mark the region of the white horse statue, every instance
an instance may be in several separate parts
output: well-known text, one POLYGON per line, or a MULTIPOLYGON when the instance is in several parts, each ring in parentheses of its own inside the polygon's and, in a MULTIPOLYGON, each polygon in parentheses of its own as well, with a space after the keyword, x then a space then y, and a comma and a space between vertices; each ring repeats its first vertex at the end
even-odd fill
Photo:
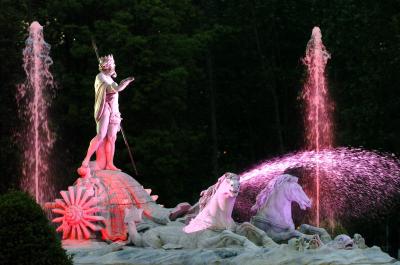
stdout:
POLYGON ((237 174, 227 173, 218 179, 217 183, 201 193, 200 203, 200 213, 186 226, 178 222, 172 222, 165 226, 159 226, 148 230, 141 234, 137 233, 136 228, 136 223, 138 219, 133 217, 137 215, 136 213, 130 214, 130 210, 135 212, 138 210, 134 208, 127 210, 125 221, 128 225, 128 230, 130 234, 131 243, 137 246, 168 249, 171 248, 214 248, 232 246, 238 246, 250 249, 258 249, 258 245, 271 247, 276 245, 266 233, 249 223, 244 223, 240 225, 236 225, 231 216, 234 204, 239 191, 240 186, 239 182, 240 178, 237 174))
POLYGON ((298 183, 298 178, 288 174, 279 175, 274 181, 272 181, 259 193, 256 199, 256 202, 251 209, 253 211, 258 211, 256 215, 252 217, 251 222, 253 224, 264 231, 276 242, 283 242, 295 237, 303 237, 309 240, 313 239, 313 235, 308 235, 304 233, 318 234, 323 242, 331 240, 325 229, 315 227, 305 224, 301 225, 299 231, 295 229, 294 223, 292 217, 292 210, 291 205, 293 201, 297 203, 303 211, 311 206, 311 201, 298 183))
POLYGON ((231 173, 227 173, 218 179, 217 183, 207 189, 200 194, 201 197, 199 201, 199 213, 183 230, 187 233, 192 233, 206 229, 217 230, 234 230, 235 224, 231 216, 234 204, 240 189, 239 175, 231 173))

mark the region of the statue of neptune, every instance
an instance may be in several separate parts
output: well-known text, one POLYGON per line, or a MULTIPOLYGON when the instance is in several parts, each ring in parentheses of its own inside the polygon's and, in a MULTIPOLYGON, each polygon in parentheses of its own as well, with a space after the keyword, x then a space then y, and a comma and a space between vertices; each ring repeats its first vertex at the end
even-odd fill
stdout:
POLYGON ((120 130, 121 116, 118 103, 119 92, 125 89, 134 79, 133 77, 129 77, 121 81, 119 85, 112 79, 116 77, 115 62, 112 54, 99 58, 99 70, 100 72, 96 77, 94 86, 95 90, 94 116, 96 123, 97 134, 91 141, 85 158, 82 163, 82 167, 88 167, 91 156, 97 151, 96 156, 96 170, 102 169, 113 170, 119 170, 114 164, 113 160, 115 149, 115 144, 117 133, 120 130))

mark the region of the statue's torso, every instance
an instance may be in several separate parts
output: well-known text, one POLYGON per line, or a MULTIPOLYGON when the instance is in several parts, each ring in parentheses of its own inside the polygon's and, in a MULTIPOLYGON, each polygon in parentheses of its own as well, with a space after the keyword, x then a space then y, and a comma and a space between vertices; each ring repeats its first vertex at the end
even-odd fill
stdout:
POLYGON ((99 120, 102 115, 104 108, 108 108, 111 114, 115 114, 119 115, 119 110, 118 99, 119 95, 117 91, 115 90, 118 85, 111 77, 101 72, 96 76, 94 85, 95 91, 95 104, 94 108, 96 120, 99 120))

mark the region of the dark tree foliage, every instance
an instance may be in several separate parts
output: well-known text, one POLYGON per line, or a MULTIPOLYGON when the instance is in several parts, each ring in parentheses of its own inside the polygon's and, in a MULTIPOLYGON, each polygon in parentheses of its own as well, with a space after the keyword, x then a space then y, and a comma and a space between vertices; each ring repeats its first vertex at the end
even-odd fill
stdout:
MULTIPOLYGON (((305 69, 301 62, 312 28, 317 25, 321 28, 325 45, 332 56, 327 69, 330 92, 335 103, 335 118, 336 146, 358 146, 400 154, 400 76, 397 72, 400 67, 400 2, 395 0, 382 1, 364 0, 197 0, 111 0, 107 1, 71 0, 10 1, 4 0, 1 4, 0 28, 2 33, 0 52, 3 62, 0 66, 1 82, 0 112, 2 124, 0 128, 0 156, 3 175, 0 185, 2 193, 11 187, 18 187, 20 150, 12 140, 19 125, 14 97, 16 84, 24 80, 21 57, 28 22, 38 20, 44 27, 45 40, 52 45, 51 55, 54 61, 52 70, 59 87, 51 112, 53 129, 58 135, 52 163, 56 189, 64 189, 73 183, 77 176, 75 172, 83 158, 90 140, 95 135, 95 123, 93 119, 94 78, 97 73, 97 61, 91 45, 91 38, 95 39, 101 55, 113 53, 117 63, 118 81, 130 75, 136 76, 135 83, 120 94, 120 108, 123 119, 122 125, 133 150, 139 173, 135 178, 146 187, 152 188, 164 205, 171 206, 182 201, 196 202, 200 191, 212 184, 225 171, 241 172, 263 160, 292 151, 301 149, 304 145, 302 105, 298 98, 304 81, 305 69)), ((134 176, 127 151, 120 135, 117 140, 116 165, 134 176)))
POLYGON ((35 265, 50 265, 55 264, 64 265, 72 265, 72 258, 66 254, 65 250, 61 246, 60 240, 57 236, 53 226, 50 225, 46 215, 39 205, 35 203, 33 199, 27 194, 17 191, 4 194, 0 196, 0 236, 2 243, 0 250, 0 258, 2 264, 11 264, 20 265, 24 264, 35 265))

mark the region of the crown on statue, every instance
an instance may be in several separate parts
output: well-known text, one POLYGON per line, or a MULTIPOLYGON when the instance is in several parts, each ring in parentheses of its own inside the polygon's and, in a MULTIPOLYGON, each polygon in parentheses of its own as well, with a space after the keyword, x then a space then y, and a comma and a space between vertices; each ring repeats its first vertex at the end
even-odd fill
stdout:
POLYGON ((99 69, 100 71, 107 70, 112 68, 112 64, 115 64, 114 59, 112 54, 111 54, 99 58, 99 69))

